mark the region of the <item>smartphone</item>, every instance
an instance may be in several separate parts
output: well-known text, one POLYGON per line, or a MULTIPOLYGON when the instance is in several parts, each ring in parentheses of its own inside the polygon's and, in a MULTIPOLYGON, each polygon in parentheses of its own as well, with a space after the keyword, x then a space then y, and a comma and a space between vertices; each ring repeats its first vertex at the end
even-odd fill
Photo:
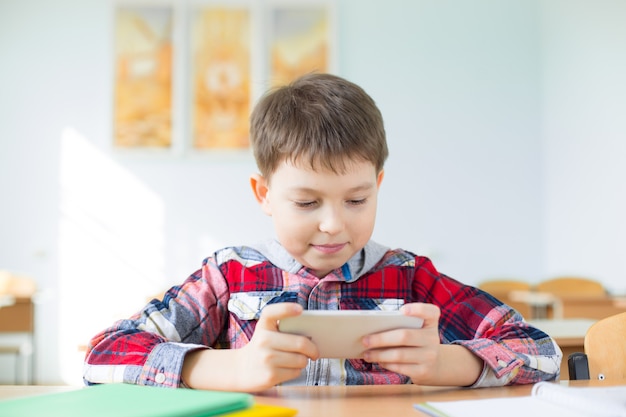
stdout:
POLYGON ((405 315, 398 311, 364 310, 305 310, 301 315, 282 319, 279 323, 279 331, 287 333, 302 335, 309 337, 317 346, 322 358, 332 358, 361 359, 365 350, 361 342, 364 336, 390 330, 405 328, 417 329, 423 327, 423 319, 405 315))

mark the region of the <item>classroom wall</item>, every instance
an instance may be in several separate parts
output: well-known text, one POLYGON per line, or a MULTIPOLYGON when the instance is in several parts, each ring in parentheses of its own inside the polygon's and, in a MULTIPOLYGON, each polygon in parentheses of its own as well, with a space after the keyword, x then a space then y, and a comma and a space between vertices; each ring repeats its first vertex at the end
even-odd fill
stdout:
MULTIPOLYGON (((390 246, 403 247, 430 256, 441 271, 472 285, 491 277, 515 277, 535 282, 557 273, 582 273, 601 279, 613 292, 626 293, 622 255, 626 246, 622 216, 626 205, 621 178, 626 176, 623 122, 625 46, 625 7, 620 1, 459 0, 337 0, 338 73, 362 85, 375 98, 385 117, 390 150, 374 238, 390 246)), ((197 155, 127 154, 110 149, 112 106, 112 1, 103 0, 0 0, 0 227, 0 268, 33 275, 41 287, 37 316, 37 380, 42 383, 80 383, 81 344, 115 319, 132 313, 151 294, 181 280, 198 268, 203 258, 222 245, 246 243, 273 234, 270 222, 257 208, 248 186, 248 175, 256 169, 249 153, 197 155)))
POLYGON ((626 3, 619 0, 607 0, 596 2, 559 0, 541 2, 543 56, 542 95, 543 112, 542 116, 544 180, 543 208, 545 228, 543 239, 545 245, 543 275, 576 274, 598 277, 615 293, 626 294, 626 223, 623 218, 626 211, 626 118, 626 27, 623 23, 626 16, 626 3))
POLYGON ((386 119, 390 153, 375 237, 384 242, 416 250, 432 257, 439 269, 462 280, 475 283, 488 277, 521 277, 533 280, 541 275, 543 251, 540 196, 542 173, 539 117, 541 101, 539 81, 541 72, 537 3, 525 1, 440 1, 396 2, 381 10, 379 2, 342 2, 340 60, 342 73, 364 85, 379 103, 386 119))

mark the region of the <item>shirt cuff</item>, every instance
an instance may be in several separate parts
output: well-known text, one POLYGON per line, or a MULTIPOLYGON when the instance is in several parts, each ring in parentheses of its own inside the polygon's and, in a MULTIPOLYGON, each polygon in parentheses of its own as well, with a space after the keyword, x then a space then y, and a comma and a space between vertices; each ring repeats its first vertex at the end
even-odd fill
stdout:
POLYGON ((492 369, 484 362, 483 369, 478 379, 471 385, 467 388, 476 388, 493 387, 497 387, 505 385, 509 381, 505 378, 498 378, 492 369))
POLYGON ((181 376, 184 359, 187 353, 192 350, 203 349, 207 349, 207 347, 202 345, 167 342, 157 345, 152 351, 142 369, 138 383, 141 385, 177 388, 182 386, 181 376))

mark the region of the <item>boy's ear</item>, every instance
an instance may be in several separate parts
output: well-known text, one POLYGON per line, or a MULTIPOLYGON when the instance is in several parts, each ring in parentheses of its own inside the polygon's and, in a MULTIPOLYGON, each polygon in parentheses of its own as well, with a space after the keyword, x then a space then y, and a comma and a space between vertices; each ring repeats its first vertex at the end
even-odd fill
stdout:
POLYGON ((380 188, 380 186, 384 177, 384 170, 382 170, 378 173, 377 180, 377 187, 380 188))
POLYGON ((262 209, 267 215, 271 215, 271 211, 269 206, 268 197, 268 192, 269 190, 267 180, 262 175, 258 174, 254 174, 250 176, 250 184, 255 198, 260 205, 262 209))

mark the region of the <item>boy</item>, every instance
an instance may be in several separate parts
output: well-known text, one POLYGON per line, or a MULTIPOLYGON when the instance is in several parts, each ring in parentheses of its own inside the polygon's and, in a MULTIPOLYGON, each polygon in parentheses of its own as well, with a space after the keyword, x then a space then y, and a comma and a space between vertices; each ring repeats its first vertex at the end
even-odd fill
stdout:
POLYGON ((155 299, 129 320, 121 320, 92 339, 86 358, 84 377, 87 384, 117 382, 151 385, 254 392, 280 384, 316 385, 413 383, 426 385, 489 386, 530 383, 558 378, 561 353, 554 341, 542 332, 529 326, 515 311, 484 292, 462 284, 438 272, 428 259, 400 249, 392 250, 369 240, 374 228, 378 191, 383 179, 383 165, 388 154, 382 117, 373 100, 359 87, 337 76, 313 73, 264 96, 251 115, 251 141, 260 173, 251 177, 252 190, 263 211, 273 219, 277 239, 256 245, 221 249, 205 260, 201 268, 180 285, 169 290, 161 301, 155 299), (401 329, 367 336, 362 341, 367 350, 363 359, 320 359, 315 344, 305 337, 277 332, 279 319, 300 314, 303 309, 395 309, 424 320, 422 330, 401 329))

